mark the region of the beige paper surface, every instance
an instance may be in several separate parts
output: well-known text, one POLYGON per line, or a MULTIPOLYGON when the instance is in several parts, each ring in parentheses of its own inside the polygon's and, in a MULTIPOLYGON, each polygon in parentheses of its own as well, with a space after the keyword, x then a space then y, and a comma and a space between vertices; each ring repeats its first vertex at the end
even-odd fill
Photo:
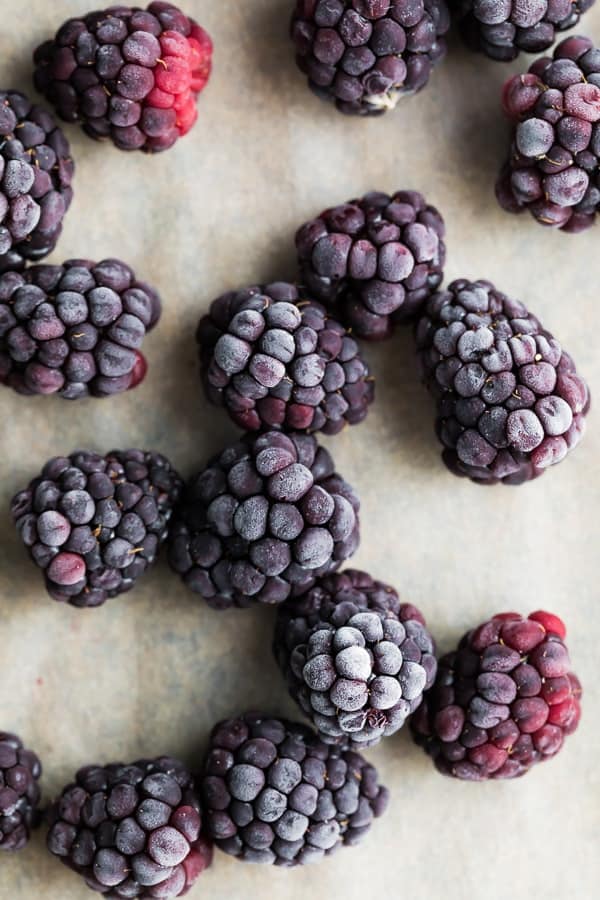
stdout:
MULTIPOLYGON (((200 102, 199 124, 175 148, 155 158, 125 154, 67 127, 77 165, 74 202, 54 259, 120 256, 160 289, 165 304, 161 324, 145 343, 150 375, 139 390, 110 400, 23 399, 3 389, 0 396, 0 728, 18 731, 43 758, 45 798, 56 793, 80 765, 168 752, 196 765, 214 721, 250 707, 296 716, 270 654, 272 610, 213 612, 182 586, 163 560, 132 593, 90 612, 54 604, 45 594, 39 573, 25 556, 7 515, 8 499, 34 476, 48 457, 75 449, 136 446, 163 451, 187 476, 236 433, 223 412, 210 408, 199 391, 193 334, 199 316, 218 292, 250 283, 294 277, 294 227, 323 208, 373 189, 419 188, 444 214, 448 227, 448 277, 486 277, 529 304, 570 351, 598 397, 600 393, 598 228, 576 237, 542 229, 528 217, 510 217, 496 206, 491 187, 507 141, 498 98, 503 80, 526 63, 504 66, 468 53, 456 40, 426 90, 383 119, 360 121, 343 117, 311 95, 294 65, 286 27, 291 0, 187 0, 184 8, 208 29, 216 42, 215 74, 200 102)), ((241 865, 221 853, 190 897, 369 900, 402 897, 418 900, 592 899, 600 879, 600 797, 599 590, 600 426, 593 412, 585 442, 566 462, 529 487, 484 489, 450 476, 440 462, 429 400, 416 375, 411 334, 407 331, 367 352, 378 380, 377 401, 366 423, 328 441, 341 471, 362 494, 362 545, 354 563, 389 582, 423 610, 444 652, 471 626, 499 610, 551 608, 568 622, 572 656, 585 688, 582 726, 559 757, 518 782, 471 785, 442 778, 404 732, 368 752, 392 792, 391 807, 362 846, 315 867, 296 872, 241 865)), ((68 17, 85 10, 86 0, 0 0, 0 86, 30 90, 30 52, 68 17)), ((80 881, 46 853, 41 834, 23 854, 0 857, 0 900, 83 900, 91 895, 80 881)), ((586 15, 579 30, 600 38, 600 7, 586 15)))

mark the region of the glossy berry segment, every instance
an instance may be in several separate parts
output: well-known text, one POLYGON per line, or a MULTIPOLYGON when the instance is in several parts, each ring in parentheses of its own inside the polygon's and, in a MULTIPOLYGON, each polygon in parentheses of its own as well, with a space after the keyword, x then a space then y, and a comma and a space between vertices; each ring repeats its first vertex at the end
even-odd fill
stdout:
POLYGON ((375 340, 389 337, 395 323, 411 319, 442 281, 445 258, 444 223, 440 213, 416 191, 399 191, 391 196, 381 192, 371 192, 360 198, 326 210, 320 216, 302 225, 295 236, 302 283, 310 294, 322 302, 361 338, 375 340))
POLYGON ((518 213, 528 210, 540 224, 572 233, 583 231, 594 224, 600 205, 600 52, 587 37, 570 37, 556 47, 553 56, 540 59, 531 66, 528 73, 512 77, 505 85, 503 95, 504 110, 513 125, 512 143, 509 158, 501 170, 496 187, 496 195, 501 206, 509 212, 518 213))
POLYGON ((415 739, 432 757, 439 771, 447 775, 471 781, 519 777, 559 752, 566 736, 576 731, 580 717, 581 684, 572 671, 568 651, 564 642, 566 630, 562 621, 552 613, 536 612, 526 618, 517 613, 501 613, 465 634, 456 650, 440 659, 436 683, 411 721, 415 739))
POLYGON ((1 91, 0 96, 0 272, 21 269, 27 260, 42 259, 54 249, 62 230, 62 221, 73 197, 72 184, 74 168, 67 139, 51 114, 41 107, 33 104, 24 94, 14 91, 1 91))
POLYGON ((109 259, 97 263, 87 260, 70 260, 61 265, 39 265, 30 267, 22 273, 10 271, 0 275, 0 381, 24 395, 57 394, 66 399, 77 399, 88 396, 104 397, 133 388, 143 380, 147 366, 140 349, 145 336, 157 323, 161 312, 160 298, 154 289, 137 278, 129 266, 119 260, 109 259))
POLYGON ((38 824, 40 795, 39 780, 42 770, 40 762, 35 753, 25 747, 18 736, 0 730, 0 851, 17 851, 23 849, 28 842, 32 828, 38 824))
POLYGON ((156 0, 145 10, 136 7, 116 6, 70 19, 63 24, 54 37, 41 45, 34 54, 36 88, 53 104, 61 118, 68 122, 80 123, 87 134, 96 139, 110 139, 119 149, 155 152, 167 149, 190 130, 197 118, 196 100, 211 75, 212 43, 207 33, 194 21, 170 3, 156 0))
POLYGON ((37 478, 12 499, 11 513, 20 536, 35 564, 43 571, 47 590, 52 598, 79 607, 94 607, 130 589, 155 561, 161 546, 166 539, 169 521, 181 490, 181 480, 166 458, 156 453, 131 449, 126 451, 115 450, 104 456, 88 451, 77 451, 67 457, 57 457, 48 461, 37 478))
POLYGON ((292 17, 291 31, 298 67, 307 76, 309 87, 319 97, 334 102, 337 109, 346 114, 377 115, 395 107, 401 97, 416 93, 427 84, 432 69, 446 53, 445 35, 449 27, 449 13, 444 0, 345 0, 297 0, 292 17))
POLYGON ((457 0, 454 7, 464 39, 471 48, 499 61, 511 61, 521 53, 537 53, 545 51, 553 45, 559 33, 574 27, 579 23, 581 15, 593 5, 594 0, 457 0))
POLYGON ((257 603, 278 604, 311 588, 318 576, 332 571, 356 551, 359 541, 359 501, 352 488, 335 472, 332 457, 309 435, 268 432, 257 436, 249 434, 214 458, 188 485, 170 531, 169 562, 191 590, 202 595, 209 605, 221 609, 233 606, 244 607, 257 603))
POLYGON ((352 569, 320 579, 310 591, 280 608, 274 636, 274 653, 293 697, 310 720, 325 743, 367 747, 396 732, 421 703, 424 692, 432 686, 437 670, 434 642, 421 613, 411 604, 401 603, 396 591, 365 573, 352 569))
POLYGON ((212 303, 209 313, 201 319, 197 333, 203 380, 208 397, 216 404, 225 406, 234 421, 245 430, 275 429, 336 434, 347 424, 357 424, 365 418, 374 396, 374 383, 356 342, 343 325, 329 316, 324 307, 310 300, 302 300, 295 285, 278 283, 261 288, 255 287, 223 295, 212 303))
POLYGON ((571 357, 521 302, 508 298, 487 281, 470 282, 462 278, 430 299, 417 326, 416 341, 424 380, 436 402, 436 430, 444 448, 443 459, 451 471, 480 483, 520 484, 540 476, 549 467, 561 461, 579 442, 585 430, 585 417, 590 405, 589 392, 571 357))
POLYGON ((388 801, 388 790, 379 783, 377 770, 355 751, 325 745, 311 730, 301 725, 253 713, 219 723, 213 730, 200 784, 203 806, 206 814, 207 832, 218 848, 244 862, 270 864, 289 867, 318 862, 342 847, 358 844, 371 827, 373 820, 384 812, 388 801))
POLYGON ((73 783, 67 785, 49 811, 48 850, 84 879, 89 888, 115 900, 134 898, 144 900, 176 898, 187 893, 212 860, 212 847, 202 833, 203 821, 198 794, 193 777, 181 762, 169 756, 152 760, 140 760, 131 764, 114 763, 106 766, 92 765, 79 770, 73 783))

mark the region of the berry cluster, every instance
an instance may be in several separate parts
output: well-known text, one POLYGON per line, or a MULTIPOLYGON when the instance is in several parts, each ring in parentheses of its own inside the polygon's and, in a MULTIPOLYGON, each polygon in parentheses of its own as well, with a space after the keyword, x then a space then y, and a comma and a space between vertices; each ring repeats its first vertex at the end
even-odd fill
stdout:
POLYGON ((0 731, 0 850, 13 851, 22 849, 28 841, 32 827, 37 823, 38 814, 37 809, 40 798, 40 792, 38 781, 42 771, 40 762, 36 754, 25 748, 18 736, 0 731))

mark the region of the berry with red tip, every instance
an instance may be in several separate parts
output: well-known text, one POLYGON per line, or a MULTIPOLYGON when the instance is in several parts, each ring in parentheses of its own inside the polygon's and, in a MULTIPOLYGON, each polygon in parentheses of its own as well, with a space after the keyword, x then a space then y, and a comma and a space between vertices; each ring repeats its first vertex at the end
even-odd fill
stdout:
POLYGON ((87 134, 96 139, 110 138, 119 149, 155 152, 167 149, 190 130, 197 118, 196 100, 207 83, 211 71, 212 43, 207 33, 194 21, 169 2, 154 0, 145 11, 136 7, 116 6, 65 21, 53 39, 42 44, 34 54, 36 87, 55 107, 64 121, 80 123, 87 134))
POLYGON ((467 633, 456 650, 440 659, 436 683, 410 722, 416 741, 431 755, 440 773, 463 779, 477 781, 521 776, 535 765, 556 755, 563 745, 564 738, 576 730, 580 717, 581 684, 573 672, 564 639, 567 632, 562 621, 553 614, 538 611, 526 618, 517 613, 500 614, 467 633))
POLYGON ((28 842, 32 828, 37 824, 40 795, 38 780, 42 771, 40 762, 35 753, 25 747, 18 736, 0 730, 0 851, 16 851, 22 849, 28 842))

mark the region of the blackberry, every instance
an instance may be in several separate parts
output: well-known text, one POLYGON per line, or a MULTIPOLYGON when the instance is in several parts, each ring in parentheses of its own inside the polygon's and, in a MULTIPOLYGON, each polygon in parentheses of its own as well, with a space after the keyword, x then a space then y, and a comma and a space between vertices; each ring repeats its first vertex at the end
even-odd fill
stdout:
POLYGON ((373 818, 384 813, 388 800, 388 790, 379 784, 377 770, 358 753, 323 744, 312 731, 304 726, 254 713, 219 723, 213 730, 201 785, 201 794, 206 814, 208 833, 220 849, 246 862, 273 864, 287 867, 317 862, 343 845, 355 845, 369 831, 373 818))
POLYGON ((359 199, 325 210, 319 217, 304 224, 296 233, 296 244, 302 280, 309 292, 324 303, 361 338, 380 339, 391 335, 394 322, 402 322, 412 317, 442 281, 445 258, 444 223, 438 211, 427 203, 422 195, 413 191, 398 191, 392 196, 379 192, 372 192, 359 199))
POLYGON ((25 748, 21 740, 15 735, 0 731, 0 851, 16 851, 22 849, 28 842, 32 828, 37 824, 40 795, 38 780, 42 771, 40 762, 36 754, 25 748))
POLYGON ((313 589, 297 599, 283 605, 279 612, 275 631, 274 652, 292 695, 317 729, 321 740, 329 744, 348 743, 367 747, 396 732, 422 701, 424 691, 432 686, 437 668, 434 643, 421 614, 413 605, 401 603, 395 589, 356 569, 322 578, 313 589))
POLYGON ((54 248, 61 233, 63 217, 70 205, 73 193, 71 185, 74 169, 68 141, 50 113, 31 102, 24 94, 14 91, 1 91, 0 96, 0 272, 22 268, 26 260, 36 260, 48 255, 54 248))
POLYGON ((539 223, 573 233, 586 229, 594 223, 600 204, 600 50, 586 37, 570 37, 558 45, 552 58, 546 57, 535 62, 526 74, 510 78, 504 88, 503 103, 506 114, 514 122, 513 139, 509 159, 501 171, 496 188, 497 201, 508 211, 516 213, 528 210, 539 223))
POLYGON ((211 69, 212 43, 207 33, 194 21, 169 2, 151 2, 145 11, 136 7, 116 6, 65 21, 53 39, 42 44, 34 54, 36 88, 53 104, 61 118, 68 122, 79 123, 90 137, 97 139, 110 138, 119 149, 157 152, 169 148, 192 128, 197 118, 196 99, 208 81, 211 69))
POLYGON ((212 861, 212 847, 201 834, 202 819, 198 794, 192 776, 181 762, 169 756, 152 760, 140 760, 129 765, 114 763, 106 766, 92 765, 78 770, 74 782, 66 786, 49 813, 48 849, 68 867, 83 877, 90 888, 112 898, 174 898, 184 895, 212 861))
POLYGON ((417 326, 416 339, 425 381, 437 403, 437 434, 444 447, 443 458, 450 470, 480 483, 519 484, 539 476, 550 466, 560 462, 579 442, 585 430, 585 416, 589 408, 589 393, 585 382, 577 373, 574 362, 557 341, 526 308, 521 302, 508 298, 487 281, 468 281, 461 278, 430 299, 417 326))
POLYGON ((181 480, 166 458, 156 453, 132 449, 124 451, 114 450, 105 456, 89 451, 76 451, 68 457, 56 457, 47 462, 38 478, 12 499, 11 512, 20 536, 34 562, 44 573, 47 591, 53 599, 79 607, 94 607, 132 588, 136 582, 155 561, 160 547, 166 538, 168 524, 181 487, 181 480))
POLYGON ((350 486, 335 472, 332 457, 312 436, 271 432, 260 435, 247 435, 215 457, 189 484, 170 532, 169 558, 172 568, 181 575, 188 588, 202 596, 214 608, 245 607, 255 603, 278 604, 311 588, 318 576, 334 570, 357 549, 359 538, 359 501, 350 486))
POLYGON ((298 66, 308 79, 309 86, 317 96, 334 102, 338 110, 347 114, 370 115, 381 114, 395 107, 402 96, 416 93, 427 84, 432 68, 446 53, 445 35, 449 27, 449 13, 444 0, 297 0, 292 19, 291 31, 298 66))
POLYGON ((462 779, 477 780, 518 777, 559 752, 565 736, 575 731, 579 723, 581 686, 572 670, 565 642, 565 626, 558 617, 540 610, 526 618, 517 613, 499 614, 465 635, 456 650, 440 659, 436 683, 411 721, 416 741, 432 756, 439 772, 462 779))
POLYGON ((374 384, 356 342, 341 324, 329 317, 324 307, 309 300, 301 301, 297 288, 292 284, 279 283, 225 294, 212 303, 209 314, 201 319, 197 333, 203 378, 208 397, 214 403, 225 406, 236 424, 245 430, 277 429, 335 434, 347 424, 356 424, 364 419, 374 396, 374 384))
POLYGON ((457 0, 455 8, 464 39, 471 48, 499 61, 509 61, 515 59, 520 52, 535 53, 544 51, 553 45, 558 34, 577 25, 582 14, 593 5, 594 0, 457 0))
POLYGON ((107 259, 97 264, 87 260, 70 260, 61 265, 42 265, 30 267, 23 274, 12 271, 0 275, 0 380, 23 394, 57 394, 69 400, 90 395, 100 397, 121 392, 136 386, 146 376, 146 360, 139 350, 146 332, 152 329, 159 319, 161 309, 159 295, 148 285, 137 280, 132 270, 125 264, 115 259, 107 259))

